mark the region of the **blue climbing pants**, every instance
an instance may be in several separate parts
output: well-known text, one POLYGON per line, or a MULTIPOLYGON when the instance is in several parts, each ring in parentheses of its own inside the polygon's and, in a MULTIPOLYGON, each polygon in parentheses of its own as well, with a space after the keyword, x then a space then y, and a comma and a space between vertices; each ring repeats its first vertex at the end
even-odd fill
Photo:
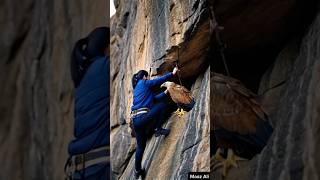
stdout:
POLYGON ((92 168, 91 166, 87 168, 83 171, 78 171, 74 172, 72 176, 72 180, 105 180, 110 179, 110 164, 100 164, 98 165, 94 165, 92 168))
POLYGON ((148 133, 147 132, 148 129, 155 130, 153 129, 161 128, 161 125, 164 123, 165 119, 166 112, 168 108, 168 105, 162 102, 153 105, 149 112, 144 114, 138 115, 137 116, 133 118, 133 122, 136 134, 137 146, 135 157, 135 168, 137 171, 141 170, 141 164, 143 155, 146 145, 148 133))

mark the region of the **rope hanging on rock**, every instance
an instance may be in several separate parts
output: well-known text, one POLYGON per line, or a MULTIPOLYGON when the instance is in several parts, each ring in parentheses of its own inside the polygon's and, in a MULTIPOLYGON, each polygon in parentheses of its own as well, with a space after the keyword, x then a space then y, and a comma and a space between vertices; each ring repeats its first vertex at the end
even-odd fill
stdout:
MULTIPOLYGON (((178 69, 179 67, 178 68, 179 58, 179 54, 180 46, 178 46, 178 56, 176 62, 175 60, 176 66, 178 69)), ((180 73, 178 70, 177 74, 179 81, 179 82, 182 87, 182 81, 181 80, 180 73)))
POLYGON ((224 51, 226 48, 226 43, 224 43, 221 39, 220 35, 220 31, 223 30, 223 27, 219 26, 216 20, 214 21, 215 18, 214 17, 213 9, 211 7, 210 9, 210 14, 211 14, 210 18, 211 22, 211 27, 210 25, 211 32, 215 31, 215 37, 216 37, 219 48, 220 55, 222 59, 224 66, 226 72, 228 76, 230 76, 230 72, 227 64, 226 59, 224 52, 224 51))
POLYGON ((226 60, 225 56, 224 51, 226 47, 226 44, 222 42, 221 38, 220 37, 219 29, 215 31, 216 38, 219 46, 219 49, 220 55, 222 59, 227 75, 230 76, 230 74, 226 60))
MULTIPOLYGON (((175 112, 175 113, 179 118, 183 116, 185 113, 189 111, 194 107, 195 101, 193 97, 191 92, 183 86, 181 79, 181 76, 179 70, 177 71, 177 75, 179 80, 180 85, 175 85, 171 82, 170 86, 172 87, 169 90, 170 95, 173 101, 177 104, 178 108, 175 112)), ((177 60, 175 61, 175 65, 178 69, 180 59, 180 46, 178 44, 177 60)))
POLYGON ((151 79, 151 76, 152 64, 149 69, 149 76, 151 79))

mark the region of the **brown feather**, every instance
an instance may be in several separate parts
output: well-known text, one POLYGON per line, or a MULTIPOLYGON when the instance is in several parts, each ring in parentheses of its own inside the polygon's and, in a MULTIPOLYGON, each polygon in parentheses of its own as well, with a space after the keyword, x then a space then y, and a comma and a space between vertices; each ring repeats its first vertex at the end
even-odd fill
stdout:
POLYGON ((213 126, 220 128, 220 127, 232 132, 236 132, 242 134, 248 134, 256 132, 256 127, 257 121, 266 120, 267 116, 263 109, 256 100, 256 95, 244 86, 240 81, 217 73, 213 73, 211 88, 211 99, 212 103, 211 108, 213 126))
POLYGON ((190 104, 193 100, 193 98, 190 91, 184 87, 180 85, 175 84, 173 83, 168 89, 170 95, 172 99, 175 103, 184 104, 190 104))

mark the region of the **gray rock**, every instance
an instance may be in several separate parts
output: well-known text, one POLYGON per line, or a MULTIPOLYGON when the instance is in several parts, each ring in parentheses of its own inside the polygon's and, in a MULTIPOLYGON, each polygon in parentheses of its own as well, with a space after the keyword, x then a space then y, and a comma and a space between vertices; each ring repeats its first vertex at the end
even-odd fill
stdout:
MULTIPOLYGON (((176 2, 164 1, 135 1, 123 0, 117 2, 117 12, 111 19, 111 79, 112 86, 111 93, 111 129, 112 166, 115 179, 133 179, 134 155, 129 149, 133 147, 132 143, 136 141, 131 139, 128 130, 128 124, 130 117, 130 110, 132 103, 132 95, 131 76, 139 70, 144 69, 155 75, 160 75, 173 70, 174 62, 177 58, 177 50, 176 45, 182 45, 180 53, 181 77, 183 84, 189 88, 193 87, 193 93, 198 94, 197 105, 184 117, 179 119, 173 114, 168 120, 166 126, 171 128, 171 135, 166 138, 153 138, 149 140, 143 159, 143 165, 148 171, 147 178, 160 179, 176 179, 185 178, 188 172, 193 170, 204 171, 209 171, 209 123, 208 119, 209 95, 209 75, 207 53, 208 44, 210 40, 209 35, 209 21, 207 5, 207 1, 200 1, 196 0, 176 2)), ((177 78, 172 80, 178 82, 177 78)))
POLYGON ((294 48, 284 50, 285 55, 282 53, 277 60, 272 72, 264 79, 270 79, 263 82, 269 84, 276 79, 287 79, 286 83, 280 88, 277 93, 271 92, 267 93, 269 98, 265 99, 264 103, 274 104, 277 108, 269 111, 273 119, 273 123, 275 127, 275 131, 265 150, 253 161, 252 166, 256 166, 253 172, 253 179, 317 179, 319 172, 317 164, 319 157, 316 153, 318 149, 318 132, 319 124, 318 122, 320 113, 318 101, 320 97, 318 91, 319 87, 320 67, 320 18, 319 14, 303 38, 299 50, 294 42, 294 48), (280 64, 289 64, 287 67, 280 64), (284 68, 276 68, 281 66, 284 68), (278 98, 277 102, 274 101, 278 98))
POLYGON ((73 85, 71 81, 70 65, 70 57, 74 42, 85 35, 97 26, 107 25, 109 15, 106 10, 107 1, 86 2, 57 0, 53 1, 41 0, 37 1, 33 0, 20 1, 14 0, 6 0, 0 2, 0 24, 1 28, 0 39, 0 82, 0 157, 2 164, 2 168, 0 172, 0 179, 10 179, 14 180, 27 179, 36 179, 47 180, 64 178, 63 168, 67 155, 67 145, 72 138, 73 128, 73 85))

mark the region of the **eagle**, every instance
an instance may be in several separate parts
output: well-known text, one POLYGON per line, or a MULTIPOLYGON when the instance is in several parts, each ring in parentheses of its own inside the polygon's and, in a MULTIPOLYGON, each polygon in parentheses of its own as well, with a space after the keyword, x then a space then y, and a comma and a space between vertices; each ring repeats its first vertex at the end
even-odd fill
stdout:
POLYGON ((211 102, 210 106, 211 129, 213 131, 217 148, 216 152, 211 162, 216 164, 211 164, 213 170, 218 166, 223 165, 223 176, 226 176, 227 170, 232 166, 237 167, 237 161, 251 158, 262 150, 266 144, 273 131, 273 129, 269 121, 268 116, 264 109, 257 101, 257 95, 248 89, 238 80, 231 77, 216 73, 211 73, 210 98, 211 102))
POLYGON ((184 115, 186 111, 182 108, 191 109, 195 103, 194 99, 190 91, 183 86, 181 85, 175 84, 174 82, 170 82, 168 81, 164 83, 159 87, 166 87, 168 92, 169 92, 171 98, 178 106, 178 108, 176 112, 175 113, 180 117, 184 115))

